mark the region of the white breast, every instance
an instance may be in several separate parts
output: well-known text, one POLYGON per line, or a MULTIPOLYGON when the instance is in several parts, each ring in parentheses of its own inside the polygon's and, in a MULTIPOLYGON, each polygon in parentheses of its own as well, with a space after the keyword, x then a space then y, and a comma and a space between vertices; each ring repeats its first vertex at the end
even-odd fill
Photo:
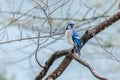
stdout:
POLYGON ((72 38, 72 30, 66 30, 65 35, 67 39, 67 42, 72 45, 74 45, 72 38))

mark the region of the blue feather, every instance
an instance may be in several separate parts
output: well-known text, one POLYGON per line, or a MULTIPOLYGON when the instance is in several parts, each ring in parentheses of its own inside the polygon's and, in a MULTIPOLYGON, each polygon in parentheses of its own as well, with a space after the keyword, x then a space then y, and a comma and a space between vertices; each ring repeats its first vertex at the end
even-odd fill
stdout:
POLYGON ((77 32, 75 29, 72 29, 73 35, 72 34, 72 39, 74 43, 75 48, 76 48, 79 55, 80 55, 81 43, 81 41, 77 32))

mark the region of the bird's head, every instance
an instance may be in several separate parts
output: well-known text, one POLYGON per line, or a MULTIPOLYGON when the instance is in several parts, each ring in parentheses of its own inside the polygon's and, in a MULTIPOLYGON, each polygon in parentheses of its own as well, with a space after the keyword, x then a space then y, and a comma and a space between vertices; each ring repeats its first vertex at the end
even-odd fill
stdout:
POLYGON ((73 21, 69 21, 67 25, 66 30, 72 29, 74 25, 73 21))

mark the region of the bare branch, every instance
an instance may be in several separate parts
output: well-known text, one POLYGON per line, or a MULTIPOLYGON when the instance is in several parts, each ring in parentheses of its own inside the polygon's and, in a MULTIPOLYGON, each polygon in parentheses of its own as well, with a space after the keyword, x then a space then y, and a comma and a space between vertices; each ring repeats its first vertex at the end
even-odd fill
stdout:
MULTIPOLYGON (((102 31, 106 28, 108 27, 113 23, 120 19, 120 11, 118 12, 109 18, 109 19, 102 22, 98 25, 93 28, 87 30, 83 36, 81 38, 83 45, 85 45, 85 43, 88 43, 86 42, 97 34, 102 31)), ((62 62, 56 69, 57 70, 55 70, 45 79, 47 80, 52 79, 50 80, 55 80, 56 78, 60 76, 70 63, 72 60, 73 59, 71 55, 67 55, 62 62)), ((99 79, 104 80, 108 80, 105 78, 101 77, 98 75, 93 71, 92 72, 92 68, 90 67, 88 67, 91 71, 94 76, 99 79)), ((35 79, 38 80, 42 80, 39 78, 35 79)), ((83 64, 87 66, 89 65, 87 64, 83 64)), ((59 53, 64 53, 62 51, 59 53)), ((73 57, 77 60, 75 57, 75 56, 73 57)), ((74 53, 74 49, 73 52, 71 53, 74 53)), ((80 59, 79 61, 81 61, 80 59)), ((37 77, 39 77, 38 75, 37 77)))
POLYGON ((37 37, 39 36, 33 37, 29 37, 17 39, 7 41, 1 42, 0 43, 1 44, 12 43, 13 42, 20 41, 29 40, 41 38, 46 38, 52 36, 57 36, 63 34, 65 32, 61 32, 59 33, 54 34, 50 35, 44 36, 37 37))
POLYGON ((40 31, 39 30, 38 35, 37 46, 35 52, 35 57, 36 61, 41 68, 43 68, 43 67, 39 61, 37 57, 38 52, 40 44, 40 37, 39 39, 40 35, 40 31))
POLYGON ((21 18, 25 15, 32 11, 32 10, 36 8, 36 6, 26 12, 22 15, 12 21, 1 28, 0 31, 4 29, 10 25, 11 24, 15 22, 19 19, 21 18))
POLYGON ((81 64, 88 68, 95 77, 101 80, 108 80, 108 79, 101 76, 97 74, 94 68, 89 64, 85 61, 80 58, 75 54, 73 54, 73 58, 81 64))
POLYGON ((84 44, 90 39, 100 32, 104 30, 104 29, 108 27, 118 20, 120 19, 120 11, 118 12, 109 18, 109 19, 102 22, 98 25, 93 28, 87 30, 83 36, 81 38, 82 42, 83 40, 83 44, 84 44))
MULTIPOLYGON (((41 80, 45 75, 50 67, 56 59, 60 58, 60 57, 65 55, 72 54, 72 52, 75 50, 71 49, 66 49, 68 50, 61 50, 56 52, 52 55, 51 56, 46 62, 44 67, 42 71, 40 73, 36 78, 35 80, 41 80)), ((56 77, 60 76, 60 71, 59 74, 51 74, 49 77, 53 76, 56 77)), ((62 73, 64 70, 62 67, 63 66, 67 64, 62 65, 64 64, 61 65, 60 63, 60 67, 62 68, 61 71, 62 73)), ((64 59, 63 62, 66 62, 66 60, 67 60, 71 57, 66 56, 68 57, 66 57, 67 59, 64 59)), ((72 61, 68 61, 67 63, 70 63, 72 61)))
POLYGON ((115 56, 110 52, 103 47, 95 35, 95 38, 98 43, 103 50, 107 52, 107 53, 110 57, 110 58, 119 62, 120 62, 119 58, 115 56))

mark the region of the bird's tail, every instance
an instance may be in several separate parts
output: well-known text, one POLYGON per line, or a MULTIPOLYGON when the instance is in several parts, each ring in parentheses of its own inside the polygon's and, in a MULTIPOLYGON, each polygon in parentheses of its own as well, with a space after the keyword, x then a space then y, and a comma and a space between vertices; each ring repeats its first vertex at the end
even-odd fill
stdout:
POLYGON ((78 49, 78 55, 80 56, 81 55, 80 50, 82 48, 78 47, 77 51, 78 49))
POLYGON ((74 48, 76 52, 77 53, 78 53, 79 57, 81 55, 80 50, 82 48, 75 46, 74 47, 74 48))

